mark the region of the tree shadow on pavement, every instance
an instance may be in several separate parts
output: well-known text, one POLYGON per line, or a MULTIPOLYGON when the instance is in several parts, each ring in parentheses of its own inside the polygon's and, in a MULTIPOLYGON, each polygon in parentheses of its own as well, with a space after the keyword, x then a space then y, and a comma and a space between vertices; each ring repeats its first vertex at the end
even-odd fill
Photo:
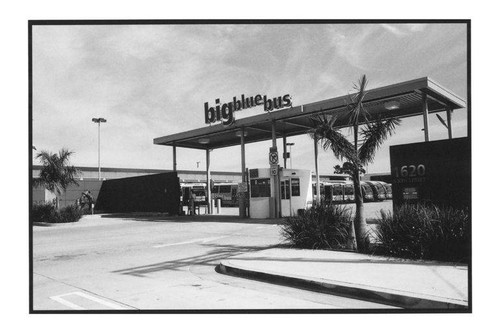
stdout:
MULTIPOLYGON (((114 273, 140 277, 146 277, 147 275, 163 271, 179 271, 186 267, 195 265, 202 266, 215 266, 219 264, 221 260, 227 259, 231 257, 247 253, 265 250, 273 248, 289 248, 283 244, 256 246, 243 246, 231 244, 223 245, 224 244, 203 243, 198 245, 209 247, 208 251, 202 254, 189 257, 181 258, 118 270, 112 271, 114 273)), ((341 263, 364 264, 386 264, 409 265, 436 266, 452 266, 456 265, 452 263, 420 261, 405 259, 382 257, 352 259, 318 258, 311 258, 294 256, 282 257, 258 256, 250 256, 248 257, 238 257, 237 260, 248 261, 262 261, 291 262, 304 263, 311 262, 336 264, 341 263)))
POLYGON ((275 245, 255 246, 222 245, 220 245, 207 243, 205 244, 199 244, 199 245, 211 247, 212 249, 205 253, 199 255, 160 262, 146 265, 127 268, 126 269, 111 271, 114 273, 129 275, 140 277, 146 277, 146 275, 167 270, 180 270, 185 267, 188 267, 193 265, 210 266, 214 267, 218 264, 220 260, 233 256, 245 253, 264 250, 275 247, 275 245))

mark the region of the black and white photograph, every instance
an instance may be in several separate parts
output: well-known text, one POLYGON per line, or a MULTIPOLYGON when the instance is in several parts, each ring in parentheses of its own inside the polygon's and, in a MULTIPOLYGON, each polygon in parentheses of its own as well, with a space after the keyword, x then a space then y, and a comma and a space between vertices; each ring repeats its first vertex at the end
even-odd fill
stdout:
POLYGON ((279 311, 432 311, 470 312, 471 204, 471 138, 469 129, 468 82, 468 48, 470 21, 265 21, 34 21, 30 21, 31 110, 32 128, 32 311, 279 311))

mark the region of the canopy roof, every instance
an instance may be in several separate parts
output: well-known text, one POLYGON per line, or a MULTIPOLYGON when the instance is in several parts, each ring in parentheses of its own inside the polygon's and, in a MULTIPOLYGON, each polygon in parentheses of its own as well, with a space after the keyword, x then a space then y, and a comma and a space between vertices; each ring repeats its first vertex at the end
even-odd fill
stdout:
MULTIPOLYGON (((338 118, 337 122, 339 128, 347 126, 348 119, 346 106, 349 100, 349 95, 343 96, 303 105, 235 120, 232 125, 226 126, 219 124, 161 137, 154 139, 154 144, 199 149, 214 149, 232 146, 241 144, 240 133, 244 129, 246 143, 258 142, 272 139, 272 122, 275 122, 277 138, 294 136, 308 133, 312 127, 311 116, 326 113, 335 114, 338 118)), ((423 115, 423 94, 427 94, 427 104, 429 113, 465 108, 466 104, 464 100, 445 88, 439 85, 427 77, 373 89, 368 90, 363 105, 371 116, 384 118, 396 116, 400 118, 423 115), (390 110, 387 103, 395 101, 399 108, 390 110)))

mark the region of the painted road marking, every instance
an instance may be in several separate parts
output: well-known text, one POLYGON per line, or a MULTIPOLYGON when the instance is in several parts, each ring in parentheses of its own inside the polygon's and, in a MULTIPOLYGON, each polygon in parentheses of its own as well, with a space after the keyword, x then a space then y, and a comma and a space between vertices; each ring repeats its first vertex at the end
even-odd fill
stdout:
POLYGON ((206 242, 215 240, 227 237, 228 236, 220 236, 218 237, 204 238, 189 240, 191 241, 186 241, 182 242, 165 244, 161 244, 153 246, 155 248, 161 248, 165 247, 181 245, 195 243, 199 242, 206 243, 206 242))
POLYGON ((71 308, 75 310, 85 310, 85 308, 79 306, 62 298, 62 296, 66 296, 64 295, 61 295, 57 296, 53 296, 49 298, 51 299, 62 304, 71 308))
POLYGON ((125 310, 125 308, 120 306, 116 304, 88 294, 81 292, 74 292, 50 297, 53 300, 69 307, 76 310, 87 310, 83 307, 78 305, 71 302, 63 298, 73 295, 79 296, 100 304, 113 309, 121 310, 125 310))

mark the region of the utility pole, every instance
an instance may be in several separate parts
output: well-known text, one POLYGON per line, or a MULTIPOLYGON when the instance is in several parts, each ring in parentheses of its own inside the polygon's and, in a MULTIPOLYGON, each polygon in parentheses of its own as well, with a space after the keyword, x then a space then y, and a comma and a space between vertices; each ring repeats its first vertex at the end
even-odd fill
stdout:
POLYGON ((92 122, 97 123, 98 125, 98 179, 101 180, 101 174, 100 157, 100 124, 103 123, 107 122, 107 120, 103 118, 92 118, 92 122))
POLYGON ((286 146, 290 146, 290 152, 289 156, 290 160, 290 169, 294 168, 292 166, 292 146, 296 145, 294 144, 296 143, 286 143, 286 146))

